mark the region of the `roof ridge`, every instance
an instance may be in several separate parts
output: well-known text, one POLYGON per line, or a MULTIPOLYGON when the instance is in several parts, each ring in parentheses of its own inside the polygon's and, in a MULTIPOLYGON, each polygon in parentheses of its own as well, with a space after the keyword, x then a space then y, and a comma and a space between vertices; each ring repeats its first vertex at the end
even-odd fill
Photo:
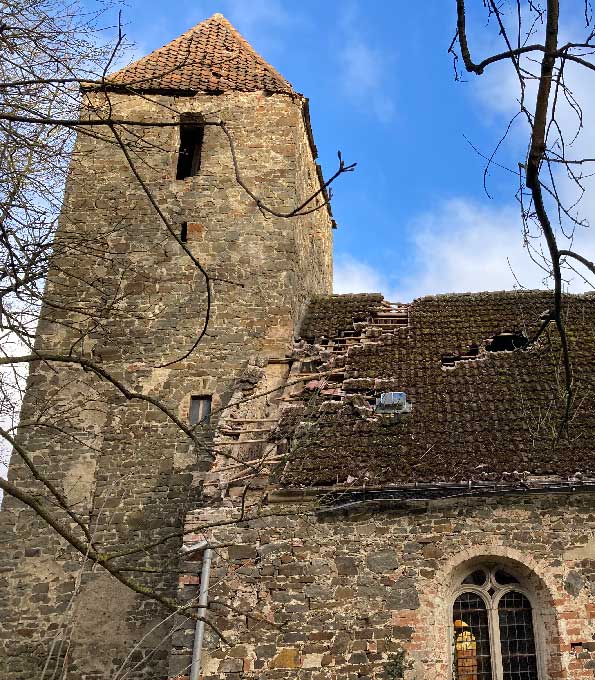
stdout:
POLYGON ((269 69, 278 77, 287 83, 292 88, 291 84, 263 57, 255 49, 222 13, 217 12, 203 22, 204 23, 215 19, 224 24, 232 33, 255 57, 259 61, 263 63, 265 67, 269 69))

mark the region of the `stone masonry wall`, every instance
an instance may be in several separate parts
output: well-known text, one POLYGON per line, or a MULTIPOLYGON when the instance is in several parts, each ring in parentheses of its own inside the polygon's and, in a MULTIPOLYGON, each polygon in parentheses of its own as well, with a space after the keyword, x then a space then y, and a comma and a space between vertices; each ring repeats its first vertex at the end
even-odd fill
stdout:
MULTIPOLYGON (((455 576, 481 562, 502 563, 521 575, 533 598, 537 624, 536 635, 543 678, 588 679, 595 675, 595 516, 593 495, 559 495, 424 502, 372 512, 364 509, 347 514, 312 516, 305 506, 271 505, 263 509, 263 517, 239 527, 199 532, 204 523, 228 516, 231 511, 206 510, 193 512, 187 525, 223 548, 217 548, 211 578, 209 617, 229 643, 224 645, 210 629, 202 668, 204 680, 235 680, 239 678, 322 680, 401 677, 399 658, 406 678, 421 680, 446 679, 452 675, 450 620, 455 576)), ((191 625, 180 618, 176 635, 177 652, 171 676, 182 678, 187 674, 192 640, 191 625)), ((180 580, 181 599, 195 597, 200 579, 200 562, 186 562, 187 575, 180 580)))
MULTIPOLYGON (((183 420, 187 419, 191 395, 212 394, 214 409, 225 405, 247 365, 287 353, 307 297, 331 291, 331 224, 325 209, 303 218, 282 219, 262 214, 234 179, 229 144, 220 128, 206 127, 200 174, 180 181, 175 180, 179 133, 177 127, 134 127, 123 133, 142 178, 176 230, 188 222, 188 247, 214 278, 209 330, 197 349, 184 359, 204 322, 207 295, 204 278, 166 230, 107 129, 100 130, 106 141, 81 135, 76 145, 36 347, 58 353, 83 353, 133 389, 163 400, 183 420)), ((160 538, 180 527, 187 508, 200 505, 200 492, 192 482, 210 466, 209 447, 198 453, 164 414, 146 402, 128 400, 108 383, 75 367, 38 363, 31 370, 18 439, 39 466, 66 495, 79 515, 89 519, 94 539, 102 548, 121 548, 160 538)), ((91 565, 56 536, 31 510, 6 497, 0 516, 0 621, 0 675, 7 680, 32 680, 46 666, 47 676, 81 680, 112 678, 118 668, 125 667, 128 679, 166 677, 170 622, 158 626, 167 614, 155 603, 135 594, 91 565)), ((259 93, 230 93, 189 98, 110 96, 114 117, 147 121, 176 121, 178 113, 201 112, 207 120, 225 120, 233 136, 243 179, 261 199, 277 210, 288 211, 318 187, 313 157, 305 134, 301 98, 259 93)), ((175 568, 180 542, 172 541, 133 561, 133 566, 175 568)), ((18 457, 14 454, 8 477, 27 491, 45 494, 18 457)), ((178 579, 170 573, 145 578, 162 592, 174 592, 178 579)), ((205 428, 206 443, 212 430, 205 428)))

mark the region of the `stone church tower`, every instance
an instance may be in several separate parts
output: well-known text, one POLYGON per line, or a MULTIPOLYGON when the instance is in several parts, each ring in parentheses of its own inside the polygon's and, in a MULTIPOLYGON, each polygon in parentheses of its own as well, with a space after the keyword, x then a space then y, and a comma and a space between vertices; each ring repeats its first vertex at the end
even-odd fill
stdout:
MULTIPOLYGON (((255 52, 222 15, 215 15, 165 46, 112 76, 105 87, 88 87, 85 91, 82 118, 110 117, 136 124, 117 126, 126 155, 106 126, 93 135, 80 134, 76 144, 37 339, 36 350, 85 357, 134 391, 163 401, 181 422, 195 422, 228 403, 236 382, 273 359, 286 357, 308 298, 332 292, 332 219, 327 206, 303 216, 283 218, 259 208, 237 179, 274 212, 288 213, 322 187, 305 98, 255 52), (192 349, 208 318, 208 329, 198 346, 192 349), (164 222, 171 226, 180 242, 172 236, 164 222), (128 157, 143 181, 132 172, 128 157)), ((99 375, 64 363, 37 362, 31 370, 18 439, 38 468, 53 481, 78 516, 89 522, 93 543, 105 549, 142 544, 178 530, 187 507, 197 502, 190 482, 201 475, 209 455, 197 453, 179 428, 147 401, 130 399, 99 375)), ((133 649, 131 677, 167 678, 167 634, 157 625, 165 616, 160 605, 133 592, 85 561, 20 502, 6 496, 2 508, 0 561, 2 571, 0 675, 3 679, 63 678, 111 678, 133 649)), ((21 488, 44 497, 52 496, 32 476, 23 459, 15 452, 8 477, 21 488)), ((144 565, 151 568, 175 565, 180 539, 163 544, 144 565)), ((287 365, 270 363, 270 380, 284 379, 287 365)), ((83 537, 64 513, 57 515, 83 537)))
POLYGON ((78 136, 35 347, 41 356, 32 368, 9 476, 23 498, 6 497, 0 517, 0 677, 4 680, 482 680, 585 680, 595 673, 595 295, 564 296, 575 392, 567 436, 558 437, 566 397, 560 381, 560 342, 553 328, 534 339, 553 300, 550 290, 428 296, 406 304, 389 303, 379 294, 331 295, 331 221, 315 159, 306 101, 240 37, 222 16, 216 15, 169 44, 111 77, 106 85, 87 86, 82 117, 116 121, 78 136), (319 190, 319 210, 280 218, 319 190), (48 530, 47 517, 63 532, 48 530))

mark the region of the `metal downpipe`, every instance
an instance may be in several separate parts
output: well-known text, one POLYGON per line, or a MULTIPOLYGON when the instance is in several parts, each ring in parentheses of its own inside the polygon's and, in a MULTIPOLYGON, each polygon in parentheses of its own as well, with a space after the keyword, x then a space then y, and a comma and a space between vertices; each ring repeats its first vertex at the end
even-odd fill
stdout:
MULTIPOLYGON (((197 616, 204 619, 208 602, 208 594, 210 571, 213 552, 212 548, 207 548, 204 552, 200 582, 199 597, 197 609, 197 616)), ((198 680, 200 675, 201 665, 201 660, 205 625, 204 620, 196 620, 190 680, 198 680)))

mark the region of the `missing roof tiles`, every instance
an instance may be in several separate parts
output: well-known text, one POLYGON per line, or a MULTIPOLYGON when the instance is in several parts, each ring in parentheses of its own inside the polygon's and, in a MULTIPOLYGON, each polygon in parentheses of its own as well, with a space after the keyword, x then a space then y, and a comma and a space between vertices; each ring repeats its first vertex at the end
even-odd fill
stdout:
POLYGON ((462 361, 474 360, 479 358, 480 352, 479 344, 470 344, 466 353, 458 354, 443 354, 441 358, 441 363, 444 368, 454 368, 457 362, 462 361))
POLYGON ((470 361, 487 358, 485 352, 497 353, 498 352, 509 352, 525 348, 529 343, 527 336, 522 333, 514 332, 501 332, 486 341, 482 348, 478 345, 474 343, 469 346, 467 352, 459 354, 451 353, 443 354, 441 358, 442 367, 447 369, 454 368, 458 362, 465 361, 470 361))
POLYGON ((486 351, 491 352, 512 351, 526 347, 529 342, 528 338, 522 333, 510 332, 504 332, 493 337, 490 342, 486 344, 486 351))

